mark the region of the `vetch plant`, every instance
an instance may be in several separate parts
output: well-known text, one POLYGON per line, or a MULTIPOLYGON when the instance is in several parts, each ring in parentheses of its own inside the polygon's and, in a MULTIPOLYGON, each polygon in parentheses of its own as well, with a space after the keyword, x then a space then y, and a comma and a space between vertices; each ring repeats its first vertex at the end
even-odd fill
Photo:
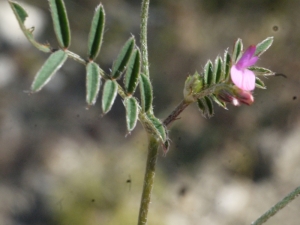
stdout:
MULTIPOLYGON (((188 106, 195 102, 205 118, 214 116, 214 103, 226 109, 228 103, 238 106, 242 104, 251 105, 255 101, 252 93, 255 88, 265 89, 266 87, 260 77, 276 75, 273 71, 266 68, 254 66, 260 57, 273 43, 273 37, 269 37, 256 45, 251 45, 244 52, 242 40, 237 38, 231 55, 227 49, 223 57, 219 56, 213 62, 209 60, 205 65, 203 70, 187 77, 183 90, 183 99, 163 122, 156 117, 153 108, 153 90, 149 70, 147 36, 147 25, 149 5, 149 0, 142 0, 141 13, 141 43, 137 44, 134 36, 129 37, 123 46, 114 62, 110 71, 106 72, 95 61, 100 52, 103 41, 105 22, 105 12, 102 3, 97 6, 94 13, 88 37, 88 48, 86 57, 80 56, 69 49, 71 42, 71 33, 66 8, 63 0, 48 0, 55 32, 59 47, 52 47, 50 43, 42 44, 36 41, 33 36, 34 28, 26 28, 25 21, 28 15, 21 5, 13 1, 8 1, 25 36, 36 48, 46 53, 50 53, 49 57, 36 75, 31 86, 30 92, 35 93, 40 91, 63 65, 69 57, 84 65, 86 69, 86 101, 89 107, 96 104, 102 86, 101 106, 103 115, 110 111, 118 94, 123 100, 126 113, 125 118, 128 134, 134 129, 138 121, 142 124, 148 135, 148 154, 146 162, 146 170, 138 220, 138 225, 147 224, 149 207, 151 200, 151 193, 153 188, 158 150, 161 146, 164 156, 168 152, 170 144, 167 127, 176 120, 182 111, 188 106), (140 87, 139 96, 134 93, 140 87)), ((300 188, 298 187, 253 223, 257 225, 263 223, 297 196, 300 192, 300 188)))

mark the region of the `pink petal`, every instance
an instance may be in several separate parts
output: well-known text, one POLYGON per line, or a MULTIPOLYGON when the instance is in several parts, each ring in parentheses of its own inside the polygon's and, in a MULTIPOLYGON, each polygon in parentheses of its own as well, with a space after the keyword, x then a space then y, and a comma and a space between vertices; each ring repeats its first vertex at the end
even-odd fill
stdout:
POLYGON ((246 50, 242 56, 236 64, 239 69, 244 69, 255 64, 257 62, 258 58, 257 56, 254 56, 256 50, 256 46, 254 45, 250 45, 252 46, 249 46, 247 50, 246 50))
POLYGON ((240 59, 241 60, 248 60, 252 57, 253 57, 254 54, 256 50, 256 46, 254 45, 252 45, 248 47, 240 59))
POLYGON ((233 65, 231 68, 231 77, 232 81, 235 85, 241 89, 242 85, 243 75, 242 70, 237 69, 236 66, 237 65, 233 65))
POLYGON ((255 74, 251 71, 247 69, 241 69, 243 70, 238 69, 236 65, 233 65, 231 68, 231 78, 234 84, 239 88, 243 90, 248 91, 254 90, 255 86, 255 74))
POLYGON ((245 69, 243 74, 243 83, 242 81, 243 86, 242 90, 249 91, 251 91, 255 89, 255 82, 256 78, 254 72, 247 69, 245 69))

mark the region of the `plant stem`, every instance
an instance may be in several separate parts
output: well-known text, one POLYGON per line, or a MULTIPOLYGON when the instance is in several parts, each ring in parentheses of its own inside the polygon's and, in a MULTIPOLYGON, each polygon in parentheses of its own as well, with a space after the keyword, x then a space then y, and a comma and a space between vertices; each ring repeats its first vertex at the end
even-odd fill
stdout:
POLYGON ((280 201, 271 208, 261 216, 255 221, 250 224, 253 225, 260 225, 264 223, 270 218, 276 214, 276 213, 282 209, 293 200, 300 195, 300 186, 299 186, 280 201))
POLYGON ((186 102, 183 100, 172 112, 164 121, 163 123, 166 127, 167 126, 172 122, 178 119, 178 117, 180 114, 190 103, 186 102))
POLYGON ((141 29, 140 38, 141 45, 142 61, 142 65, 144 74, 148 77, 149 77, 149 68, 148 53, 147 34, 147 27, 149 12, 149 6, 150 0, 142 0, 141 15, 141 22, 140 31, 141 29))
MULTIPOLYGON (((148 153, 146 165, 146 169, 144 179, 143 191, 142 194, 139 214, 138 221, 138 225, 145 225, 147 224, 147 220, 150 202, 151 202, 151 195, 154 184, 155 172, 156 165, 158 154, 158 149, 160 145, 160 140, 154 134, 148 133, 149 139, 148 149, 148 153)), ((166 126, 172 122, 172 121, 176 120, 178 116, 190 103, 185 103, 187 102, 182 101, 176 108, 167 118, 164 122, 166 126)))
MULTIPOLYGON (((155 172, 157 158, 158 154, 158 150, 160 143, 156 136, 152 134, 148 133, 149 140, 148 149, 148 153, 146 165, 146 169, 144 178, 144 182, 141 200, 138 221, 138 225, 147 225, 148 213, 151 200, 151 195, 154 184, 155 172)), ((150 0, 142 0, 141 12, 140 39, 141 44, 142 62, 143 71, 146 76, 149 77, 149 66, 148 55, 147 32, 147 25, 149 13, 149 6, 150 0)))
POLYGON ((75 53, 68 50, 64 51, 67 53, 69 57, 78 62, 84 65, 88 64, 86 63, 88 62, 81 57, 75 53))
POLYGON ((160 144, 156 137, 152 135, 149 135, 148 153, 147 160, 144 182, 142 195, 140 208, 138 221, 138 225, 146 225, 147 223, 147 219, 149 207, 151 200, 151 195, 154 183, 155 173, 156 164, 158 153, 158 148, 160 144))

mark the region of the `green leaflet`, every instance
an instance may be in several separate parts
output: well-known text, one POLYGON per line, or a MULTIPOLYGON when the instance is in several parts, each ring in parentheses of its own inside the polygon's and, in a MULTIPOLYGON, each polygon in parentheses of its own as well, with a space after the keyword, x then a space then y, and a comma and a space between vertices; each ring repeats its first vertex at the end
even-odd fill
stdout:
POLYGON ((203 115, 205 115, 206 111, 206 106, 202 99, 197 99, 198 107, 202 114, 203 115))
POLYGON ((141 66, 141 59, 140 52, 137 48, 132 54, 128 63, 128 67, 124 78, 124 87, 127 95, 132 95, 134 92, 137 86, 140 72, 141 66))
POLYGON ((248 69, 253 71, 256 75, 267 76, 274 75, 274 72, 268 69, 262 67, 258 67, 252 66, 254 67, 249 67, 248 69))
POLYGON ((146 75, 142 74, 141 73, 140 80, 140 88, 141 100, 141 104, 143 111, 143 112, 147 112, 151 109, 152 105, 153 97, 153 92, 151 83, 149 79, 146 75))
POLYGON ((144 113, 140 115, 141 117, 141 121, 145 129, 149 134, 157 136, 160 139, 161 143, 165 143, 167 140, 167 133, 164 126, 162 122, 152 114, 150 112, 148 113, 144 113))
POLYGON ((223 101, 219 100, 215 94, 214 94, 212 95, 211 96, 213 101, 221 107, 227 110, 226 103, 223 101))
POLYGON ((94 105, 96 102, 100 88, 101 82, 100 70, 99 66, 95 63, 93 62, 89 62, 86 67, 87 74, 86 75, 86 101, 88 104, 89 105, 94 105))
POLYGON ((255 84, 256 87, 262 89, 266 89, 266 87, 264 83, 260 78, 256 77, 255 84))
POLYGON ((33 36, 33 28, 26 29, 25 24, 24 24, 26 19, 28 16, 27 12, 17 3, 12 1, 8 1, 18 21, 20 27, 24 34, 31 44, 41 51, 48 53, 51 51, 51 47, 48 45, 42 44, 36 41, 33 36))
POLYGON ((209 85, 213 84, 213 65, 211 61, 209 60, 206 64, 204 68, 204 85, 207 86, 211 86, 209 85))
POLYGON ((90 30, 88 44, 88 58, 92 60, 97 57, 100 51, 103 39, 103 36, 105 24, 105 14, 103 6, 101 4, 96 7, 96 9, 93 18, 90 30))
POLYGON ((262 55, 272 44, 273 42, 273 37, 269 37, 267 38, 258 44, 257 43, 256 48, 255 55, 258 56, 262 55))
POLYGON ((19 22, 24 25, 24 23, 27 17, 28 17, 28 13, 22 8, 23 7, 16 2, 10 1, 9 1, 9 3, 19 22))
POLYGON ((153 124, 155 128, 159 135, 157 136, 160 138, 162 147, 163 147, 164 154, 165 156, 169 149, 169 147, 170 145, 167 131, 165 127, 161 121, 152 114, 148 113, 147 115, 150 120, 153 124))
POLYGON ((151 113, 150 112, 148 113, 144 113, 140 114, 141 120, 143 126, 147 132, 147 133, 157 137, 159 139, 162 146, 164 150, 164 154, 166 154, 170 145, 168 135, 166 128, 162 122, 151 113))
POLYGON ((243 44, 241 39, 239 37, 235 43, 233 51, 232 58, 233 62, 236 63, 238 61, 242 54, 243 48, 243 44))
POLYGON ((104 114, 105 114, 110 111, 111 108, 115 101, 117 94, 118 89, 118 85, 116 81, 114 80, 107 80, 104 85, 102 99, 102 110, 104 114))
POLYGON ((214 72, 214 78, 213 82, 215 83, 219 83, 220 81, 221 79, 222 81, 223 75, 223 71, 222 66, 223 68, 223 63, 221 58, 222 57, 218 56, 215 61, 214 72))
POLYGON ((210 97, 206 96, 204 98, 206 104, 207 110, 207 112, 206 113, 209 118, 213 116, 214 114, 213 102, 212 101, 210 97))
POLYGON ((204 97, 200 99, 197 99, 198 107, 202 113, 205 118, 207 116, 209 118, 213 116, 214 112, 213 103, 211 98, 207 96, 204 97))
POLYGON ((63 0, 49 0, 50 9, 52 17, 54 28, 55 33, 60 47, 64 49, 66 49, 70 46, 71 38, 69 23, 66 10, 65 5, 63 0))
POLYGON ((118 79, 122 74, 126 68, 126 67, 134 49, 135 44, 135 40, 134 37, 131 37, 124 45, 121 50, 116 60, 113 64, 112 71, 111 75, 113 79, 118 79))
POLYGON ((131 97, 126 97, 124 100, 124 104, 126 112, 126 119, 127 129, 129 133, 135 128, 138 118, 138 105, 137 100, 133 97, 129 96, 131 97))
POLYGON ((32 92, 37 92, 41 90, 50 80, 57 70, 63 65, 66 60, 68 56, 64 51, 60 50, 58 50, 50 55, 50 56, 38 72, 32 84, 31 89, 32 92))
POLYGON ((228 54, 228 50, 226 50, 224 54, 224 61, 223 65, 224 75, 224 80, 227 81, 229 79, 230 75, 231 59, 231 57, 229 53, 228 54))

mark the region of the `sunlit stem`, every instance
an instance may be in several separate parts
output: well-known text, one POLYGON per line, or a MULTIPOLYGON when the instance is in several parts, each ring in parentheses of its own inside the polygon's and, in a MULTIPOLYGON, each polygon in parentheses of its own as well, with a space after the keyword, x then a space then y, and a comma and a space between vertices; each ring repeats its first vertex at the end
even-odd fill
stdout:
POLYGON ((145 225, 147 224, 147 220, 149 208, 151 200, 151 195, 154 184, 155 172, 157 157, 158 156, 159 140, 153 135, 149 135, 148 153, 144 181, 143 189, 140 208, 138 221, 138 225, 145 225))
POLYGON ((140 38, 141 45, 142 61, 142 65, 144 74, 148 77, 149 77, 149 68, 148 53, 147 34, 147 27, 149 12, 149 6, 150 0, 142 0, 141 15, 141 24, 140 31, 141 29, 140 38))
MULTIPOLYGON (((138 225, 146 225, 148 218, 148 213, 151 200, 151 195, 154 184, 155 172, 158 150, 160 143, 156 136, 157 135, 152 134, 148 132, 149 139, 148 150, 148 154, 147 158, 145 175, 141 200, 138 221, 138 225)), ((150 0, 142 0, 141 13, 141 27, 140 40, 141 44, 142 62, 143 73, 149 78, 149 65, 148 56, 147 33, 147 25, 149 13, 149 6, 150 0)))
POLYGON ((270 218, 276 214, 276 213, 282 209, 287 205, 293 200, 300 195, 300 186, 299 186, 280 201, 271 208, 256 220, 257 221, 252 222, 252 224, 250 225, 260 225, 264 223, 270 218))

